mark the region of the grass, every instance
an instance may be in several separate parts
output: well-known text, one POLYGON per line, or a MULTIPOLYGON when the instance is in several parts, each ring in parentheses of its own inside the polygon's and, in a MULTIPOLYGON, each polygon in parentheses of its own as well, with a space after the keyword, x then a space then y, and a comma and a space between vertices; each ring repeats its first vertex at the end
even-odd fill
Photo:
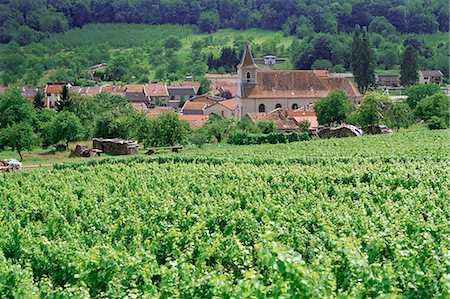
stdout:
MULTIPOLYGON (((70 151, 75 148, 76 144, 82 143, 87 144, 89 148, 92 148, 92 141, 81 141, 79 142, 74 142, 69 144, 69 151, 59 152, 52 149, 37 149, 30 151, 24 151, 22 154, 24 158, 22 162, 25 168, 43 167, 45 168, 57 163, 73 163, 82 162, 90 160, 99 160, 107 158, 118 159, 123 159, 128 157, 143 156, 143 157, 147 156, 144 150, 141 148, 140 152, 136 155, 130 156, 116 156, 107 154, 103 154, 99 157, 82 158, 78 157, 69 157, 70 151)), ((253 147, 254 151, 258 149, 258 146, 234 146, 223 143, 217 144, 207 144, 201 148, 199 148, 192 146, 185 146, 181 154, 184 155, 194 155, 210 154, 213 156, 219 153, 233 151, 249 150, 253 147)), ((416 124, 407 129, 400 129, 400 131, 396 133, 401 135, 416 132, 422 132, 426 134, 428 130, 424 124, 416 124)), ((8 151, 0 151, 0 160, 13 158, 19 160, 20 158, 17 152, 8 151)), ((315 143, 320 141, 315 139, 304 143, 306 147, 310 146, 313 148, 315 143)), ((374 136, 363 136, 364 139, 370 138, 374 138, 374 136)), ((166 154, 166 151, 161 151, 156 154, 166 154)))

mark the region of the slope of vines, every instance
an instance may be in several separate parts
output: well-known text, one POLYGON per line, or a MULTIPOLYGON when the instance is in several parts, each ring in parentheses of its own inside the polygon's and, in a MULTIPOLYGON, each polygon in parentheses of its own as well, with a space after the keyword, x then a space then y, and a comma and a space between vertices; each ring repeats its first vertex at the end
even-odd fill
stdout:
MULTIPOLYGON (((187 152, 176 161, 166 154, 163 163, 152 161, 95 165, 69 165, 56 170, 30 171, 1 176, 0 184, 0 297, 75 297, 79 298, 100 297, 134 298, 138 297, 227 298, 270 297, 281 298, 366 297, 447 298, 450 294, 450 216, 449 205, 450 165, 445 148, 447 131, 435 133, 413 133, 405 135, 367 138, 353 141, 329 140, 271 147, 268 153, 261 147, 235 147, 226 159, 217 150, 215 163, 187 160, 194 155, 187 152), (301 157, 302 147, 305 152, 313 146, 322 158, 320 163, 297 163, 274 159, 292 153, 296 159, 301 157), (348 147, 340 154, 347 159, 339 161, 331 148, 348 147), (270 163, 250 163, 253 158, 274 160, 270 163), (231 161, 234 156, 240 163, 231 161)), ((203 153, 212 159, 214 150, 203 153)))

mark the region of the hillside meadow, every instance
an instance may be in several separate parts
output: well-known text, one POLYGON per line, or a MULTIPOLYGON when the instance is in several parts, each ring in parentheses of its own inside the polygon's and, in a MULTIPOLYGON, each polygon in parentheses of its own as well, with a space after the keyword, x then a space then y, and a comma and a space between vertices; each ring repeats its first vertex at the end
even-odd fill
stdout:
MULTIPOLYGON (((205 72, 218 70, 208 70, 207 60, 209 55, 219 57, 223 47, 235 48, 237 57, 245 44, 251 44, 255 56, 273 54, 287 59, 287 63, 275 66, 280 69, 292 69, 296 58, 292 56, 291 46, 294 42, 301 45, 311 42, 309 36, 302 39, 292 36, 285 36, 282 31, 273 31, 258 29, 237 30, 233 29, 222 29, 210 34, 196 32, 196 27, 187 25, 100 24, 90 24, 80 28, 72 29, 64 33, 56 34, 40 42, 21 47, 13 43, 0 45, 1 59, 0 79, 3 86, 9 83, 18 85, 41 86, 50 81, 67 81, 78 84, 89 85, 95 83, 88 73, 89 67, 99 63, 108 63, 116 71, 124 72, 128 75, 114 79, 119 83, 136 83, 157 80, 179 80, 188 75, 200 76, 205 72), (172 49, 165 48, 165 41, 171 36, 180 41, 180 45, 172 49)), ((446 42, 446 33, 391 35, 385 36, 373 33, 371 37, 375 52, 375 56, 378 72, 388 72, 397 71, 403 42, 407 39, 419 48, 420 68, 441 68, 445 74, 448 67, 446 61, 446 50, 448 46, 446 42)), ((345 53, 351 46, 352 35, 348 33, 332 34, 320 33, 312 36, 323 37, 342 49, 332 55, 335 63, 348 67, 348 58, 345 53)))

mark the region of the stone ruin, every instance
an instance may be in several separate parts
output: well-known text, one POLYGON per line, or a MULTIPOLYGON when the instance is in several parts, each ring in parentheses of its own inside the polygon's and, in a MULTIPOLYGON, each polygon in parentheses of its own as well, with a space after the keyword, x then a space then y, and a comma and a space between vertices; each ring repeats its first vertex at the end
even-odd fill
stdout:
POLYGON ((319 137, 324 138, 333 138, 331 137, 337 138, 352 137, 361 136, 365 133, 363 131, 355 126, 351 125, 342 125, 335 127, 331 127, 321 128, 318 133, 319 137))
POLYGON ((11 172, 16 171, 21 169, 22 165, 18 160, 14 159, 6 159, 4 160, 0 160, 0 172, 5 171, 7 172, 11 172))
POLYGON ((75 150, 72 150, 70 154, 70 157, 95 157, 99 155, 100 154, 97 150, 93 149, 89 149, 87 145, 83 144, 77 144, 75 150))
POLYGON ((133 141, 118 139, 113 139, 93 138, 93 149, 97 149, 109 154, 116 155, 129 155, 138 153, 138 143, 133 141))
POLYGON ((384 125, 371 125, 365 130, 367 134, 391 134, 393 133, 391 129, 384 125))

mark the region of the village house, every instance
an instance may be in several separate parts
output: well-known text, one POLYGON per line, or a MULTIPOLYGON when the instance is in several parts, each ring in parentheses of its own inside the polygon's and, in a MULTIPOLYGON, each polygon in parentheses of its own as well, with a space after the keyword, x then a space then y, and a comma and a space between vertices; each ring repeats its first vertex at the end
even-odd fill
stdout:
POLYGON ((127 98, 129 102, 148 102, 148 100, 145 94, 144 93, 144 88, 142 84, 129 84, 125 86, 126 88, 125 95, 127 98))
POLYGON ((51 109, 55 108, 55 104, 59 101, 61 97, 61 93, 63 89, 63 86, 67 85, 70 88, 71 85, 67 83, 47 83, 44 90, 44 102, 46 106, 46 107, 51 109))
POLYGON ((213 114, 226 119, 237 119, 238 117, 237 104, 236 99, 224 99, 219 97, 209 96, 200 96, 184 103, 182 110, 182 114, 185 115, 208 115, 208 116, 213 114))
POLYGON ((400 87, 400 75, 398 74, 378 74, 376 77, 378 87, 400 87))
POLYGON ((424 71, 419 71, 419 83, 422 84, 427 84, 436 83, 434 84, 442 85, 443 83, 443 73, 439 70, 422 70, 424 71))
POLYGON ((148 100, 150 104, 153 104, 159 106, 168 106, 168 102, 170 98, 168 90, 166 84, 152 83, 153 84, 144 85, 144 93, 148 100))
POLYGON ((309 105, 326 96, 332 91, 338 89, 342 89, 346 93, 350 100, 356 103, 360 102, 362 96, 357 87, 349 78, 343 77, 333 77, 329 76, 328 72, 320 72, 309 70, 296 70, 292 71, 264 69, 259 69, 254 62, 250 48, 246 46, 241 62, 237 67, 238 71, 237 102, 238 116, 240 119, 248 113, 263 112, 271 111, 280 108, 296 110, 300 107, 309 105))

